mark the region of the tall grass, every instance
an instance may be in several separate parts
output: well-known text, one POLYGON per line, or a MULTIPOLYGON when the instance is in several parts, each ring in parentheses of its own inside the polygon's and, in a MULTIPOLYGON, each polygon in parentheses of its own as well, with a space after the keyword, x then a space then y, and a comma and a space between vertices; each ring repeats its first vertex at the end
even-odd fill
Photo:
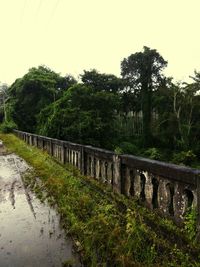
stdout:
POLYGON ((36 194, 42 198, 47 198, 52 204, 56 206, 62 218, 62 224, 68 234, 72 235, 74 239, 76 247, 80 254, 85 266, 107 266, 111 267, 132 266, 200 266, 198 259, 198 248, 191 244, 183 235, 181 231, 170 221, 161 218, 157 215, 141 207, 132 199, 131 200, 121 196, 113 194, 103 186, 94 181, 80 175, 77 171, 72 168, 61 165, 54 160, 46 153, 41 151, 36 148, 28 146, 22 141, 18 139, 12 134, 0 134, 0 139, 2 139, 9 150, 14 152, 26 160, 30 165, 34 167, 34 171, 28 174, 24 177, 26 185, 32 187, 36 194), (38 184, 38 176, 41 182, 38 184))

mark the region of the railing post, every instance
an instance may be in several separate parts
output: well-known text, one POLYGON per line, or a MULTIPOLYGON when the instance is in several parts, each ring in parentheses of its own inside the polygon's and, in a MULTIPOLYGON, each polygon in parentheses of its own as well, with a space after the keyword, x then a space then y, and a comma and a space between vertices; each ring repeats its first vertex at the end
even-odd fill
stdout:
POLYGON ((85 157, 84 146, 81 146, 80 153, 80 166, 81 174, 84 175, 85 175, 85 168, 86 170, 85 161, 85 157))
POLYGON ((53 143, 51 138, 50 141, 50 155, 53 156, 53 143))
POLYGON ((66 160, 65 151, 66 151, 64 142, 62 142, 62 147, 61 145, 62 153, 62 163, 65 164, 66 160))
POLYGON ((117 193, 121 193, 121 159, 119 155, 115 154, 113 157, 113 191, 117 193))

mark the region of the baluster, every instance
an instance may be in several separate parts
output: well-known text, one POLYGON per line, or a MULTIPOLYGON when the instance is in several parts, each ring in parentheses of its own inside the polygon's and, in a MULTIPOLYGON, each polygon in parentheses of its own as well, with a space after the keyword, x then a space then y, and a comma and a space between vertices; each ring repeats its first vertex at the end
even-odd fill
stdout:
POLYGON ((68 163, 70 163, 70 148, 68 148, 68 163))
POLYGON ((81 170, 81 152, 79 150, 78 155, 78 169, 81 170))
POLYGON ((61 163, 62 161, 62 157, 63 159, 62 154, 62 147, 63 146, 59 145, 59 159, 61 163))
POLYGON ((58 147, 56 143, 55 148, 55 156, 57 159, 58 151, 58 147))
POLYGON ((90 176, 93 177, 94 177, 94 158, 95 157, 91 156, 91 167, 90 165, 91 171, 90 176))
POLYGON ((73 158, 72 165, 75 166, 75 151, 73 149, 73 158))
POLYGON ((131 184, 130 169, 126 166, 125 174, 125 178, 124 189, 125 192, 124 192, 126 196, 130 196, 130 190, 131 184))
POLYGON ((65 164, 66 158, 65 159, 66 151, 65 153, 66 148, 65 148, 64 144, 62 144, 61 149, 61 161, 64 165, 65 164))
POLYGON ((76 155, 77 157, 75 150, 74 153, 74 166, 76 167, 77 160, 76 155))
POLYGON ((58 145, 58 156, 57 157, 60 162, 60 145, 58 145))
POLYGON ((77 158, 76 157, 76 152, 74 150, 74 165, 73 163, 74 167, 76 167, 77 158))
POLYGON ((66 162, 69 163, 69 148, 67 146, 66 151, 66 162))
POLYGON ((184 184, 179 183, 175 183, 174 192, 173 205, 174 203, 174 216, 176 221, 179 222, 183 221, 183 216, 186 210, 187 210, 188 204, 188 199, 185 192, 184 184))
POLYGON ((118 155, 114 155, 113 158, 113 191, 117 193, 121 193, 121 160, 119 156, 118 155))
POLYGON ((107 180, 110 185, 112 183, 113 173, 112 166, 112 162, 108 162, 107 171, 107 180))
POLYGON ((86 173, 89 177, 91 173, 91 166, 90 155, 87 155, 87 164, 86 173))
POLYGON ((101 162, 101 182, 105 183, 106 179, 106 175, 105 162, 103 159, 101 162))
POLYGON ((169 215, 167 214, 173 213, 173 201, 171 204, 171 198, 172 200, 170 189, 170 184, 169 180, 161 178, 159 178, 158 195, 158 207, 161 211, 163 213, 169 215), (170 212, 170 203, 172 206, 172 212, 170 212))
POLYGON ((73 164, 73 150, 71 148, 70 153, 70 162, 72 166, 73 164))
POLYGON ((68 148, 67 151, 67 162, 70 163, 70 148, 68 148))
POLYGON ((141 183, 141 179, 139 171, 137 170, 135 175, 134 184, 135 195, 137 199, 138 198, 139 200, 140 196, 142 189, 141 183))
POLYGON ((72 166, 74 162, 74 152, 75 151, 71 150, 71 162, 72 166))
POLYGON ((98 159, 96 159, 96 179, 98 179, 99 181, 100 177, 100 160, 98 159))
POLYGON ((72 151, 73 150, 69 149, 69 163, 72 164, 72 151))
POLYGON ((153 209, 152 201, 153 197, 153 189, 152 178, 153 178, 151 174, 146 172, 144 174, 146 179, 145 184, 145 195, 146 205, 148 208, 153 209))
POLYGON ((54 154, 55 152, 54 157, 57 157, 57 145, 55 143, 54 148, 55 148, 54 152, 54 154))
POLYGON ((75 152, 75 165, 77 168, 78 164, 78 154, 79 153, 75 152))
POLYGON ((193 196, 193 200, 192 207, 197 208, 197 189, 193 189, 192 192, 193 196))
POLYGON ((136 169, 130 169, 130 188, 129 193, 130 191, 130 196, 135 196, 135 187, 134 182, 135 184, 135 178, 137 171, 136 169))

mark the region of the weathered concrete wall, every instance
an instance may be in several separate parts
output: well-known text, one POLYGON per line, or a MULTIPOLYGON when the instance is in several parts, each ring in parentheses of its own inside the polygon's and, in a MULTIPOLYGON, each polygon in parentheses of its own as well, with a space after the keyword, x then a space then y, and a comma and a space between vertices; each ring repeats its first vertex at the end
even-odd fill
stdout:
POLYGON ((148 208, 159 210, 161 214, 171 216, 176 222, 182 222, 185 212, 191 207, 195 207, 198 212, 198 229, 200 224, 200 171, 193 169, 181 166, 129 155, 118 155, 111 151, 106 150, 90 146, 86 146, 69 142, 23 132, 15 130, 15 134, 29 144, 44 150, 64 164, 68 162, 80 170, 82 174, 87 175, 102 182, 107 184, 112 187, 114 192, 121 193, 129 197, 131 196, 135 197, 145 204, 148 208))

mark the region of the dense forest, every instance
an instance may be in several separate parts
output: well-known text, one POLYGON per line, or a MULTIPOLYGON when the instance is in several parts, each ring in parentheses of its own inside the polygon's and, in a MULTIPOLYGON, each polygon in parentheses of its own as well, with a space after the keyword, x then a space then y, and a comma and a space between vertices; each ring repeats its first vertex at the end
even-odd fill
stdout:
POLYGON ((142 51, 132 54, 121 61, 121 78, 111 74, 100 73, 94 69, 84 72, 78 81, 69 74, 64 77, 45 66, 31 68, 22 78, 18 78, 10 87, 1 91, 0 119, 2 130, 16 127, 21 130, 60 139, 72 141, 77 143, 86 144, 113 150, 119 153, 126 153, 148 157, 154 159, 172 162, 196 167, 200 167, 200 97, 199 93, 200 87, 200 72, 195 71, 191 79, 191 83, 174 83, 172 77, 167 77, 162 73, 168 62, 161 56, 157 50, 144 47, 142 51))

